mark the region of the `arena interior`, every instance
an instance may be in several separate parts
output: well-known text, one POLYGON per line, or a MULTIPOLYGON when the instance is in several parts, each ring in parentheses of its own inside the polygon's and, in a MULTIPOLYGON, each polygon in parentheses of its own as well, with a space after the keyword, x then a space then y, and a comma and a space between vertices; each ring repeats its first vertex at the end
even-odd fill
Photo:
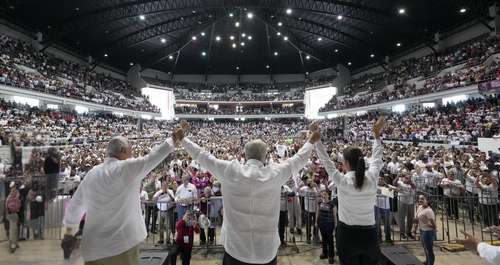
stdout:
POLYGON ((499 205, 500 133, 499 129, 500 75, 500 7, 498 1, 482 0, 338 0, 262 0, 258 1, 188 0, 77 0, 69 1, 1 0, 0 5, 0 255, 0 265, 166 264, 315 264, 440 264, 445 265, 500 264, 500 249, 499 205), (253 181, 243 178, 248 167, 273 177, 253 181), (260 160, 251 156, 263 143, 254 141, 259 138, 268 146, 260 160), (360 153, 353 161, 353 150, 360 153))

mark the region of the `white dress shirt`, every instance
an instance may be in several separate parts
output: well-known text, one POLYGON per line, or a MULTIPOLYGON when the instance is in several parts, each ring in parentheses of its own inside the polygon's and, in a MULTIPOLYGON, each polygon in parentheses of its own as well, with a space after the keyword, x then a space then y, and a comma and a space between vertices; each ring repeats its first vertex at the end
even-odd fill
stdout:
POLYGON ((281 186, 295 173, 299 172, 306 164, 311 153, 313 146, 307 142, 294 156, 278 164, 265 165, 260 161, 252 159, 248 160, 245 165, 236 160, 228 161, 216 159, 213 155, 203 150, 197 145, 184 137, 182 143, 186 150, 193 159, 197 161, 221 182, 223 188, 224 220, 221 232, 221 239, 226 252, 237 260, 247 263, 268 263, 276 257, 280 242, 278 234, 278 224, 280 204, 281 186))
POLYGON ((115 158, 108 158, 101 164, 96 166, 89 171, 72 198, 66 211, 63 223, 66 227, 78 227, 83 214, 86 213, 86 218, 81 245, 81 250, 84 261, 92 261, 114 256, 124 252, 141 243, 147 236, 144 220, 141 215, 140 196, 139 191, 142 179, 171 153, 175 148, 170 138, 162 144, 152 149, 147 156, 124 160, 119 160, 115 158))
POLYGON ((483 242, 482 242, 478 244, 477 249, 478 252, 481 258, 485 259, 487 261, 492 264, 500 264, 500 247, 497 246, 493 246, 483 242))
POLYGON ((163 191, 163 189, 162 189, 158 191, 153 195, 153 200, 156 200, 157 204, 157 208, 161 211, 166 211, 173 207, 174 205, 175 196, 173 191, 171 189, 167 189, 167 192, 163 191))
POLYGON ((348 172, 344 175, 337 170, 334 164, 329 158, 324 145, 320 143, 316 144, 316 150, 330 178, 334 181, 337 186, 337 190, 339 205, 339 220, 347 225, 358 225, 367 226, 375 224, 374 207, 376 203, 377 189, 377 184, 380 171, 383 168, 381 140, 374 140, 373 145, 372 156, 370 160, 368 169, 365 173, 365 180, 362 189, 356 189, 354 185, 355 181, 355 171, 348 172))

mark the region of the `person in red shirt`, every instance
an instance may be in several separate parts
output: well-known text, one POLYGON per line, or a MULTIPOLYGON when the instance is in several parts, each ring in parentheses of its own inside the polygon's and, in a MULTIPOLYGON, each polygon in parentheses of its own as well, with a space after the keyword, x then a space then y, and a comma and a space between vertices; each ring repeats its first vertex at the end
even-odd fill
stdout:
POLYGON ((182 219, 178 221, 176 225, 176 229, 177 233, 176 240, 177 249, 172 256, 172 265, 176 265, 177 256, 180 254, 181 255, 182 265, 188 265, 190 264, 192 248, 193 248, 194 233, 200 233, 200 227, 196 221, 196 217, 190 212, 192 211, 187 210, 184 215, 182 219))

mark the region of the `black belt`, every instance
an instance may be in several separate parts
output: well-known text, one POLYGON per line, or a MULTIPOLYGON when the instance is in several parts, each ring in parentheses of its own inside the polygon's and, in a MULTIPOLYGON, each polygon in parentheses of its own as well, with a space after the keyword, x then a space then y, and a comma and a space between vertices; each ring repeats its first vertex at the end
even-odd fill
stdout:
POLYGON ((371 230, 376 228, 376 226, 374 225, 366 225, 368 226, 360 225, 348 225, 340 221, 339 222, 338 226, 341 227, 349 229, 364 230, 371 230))

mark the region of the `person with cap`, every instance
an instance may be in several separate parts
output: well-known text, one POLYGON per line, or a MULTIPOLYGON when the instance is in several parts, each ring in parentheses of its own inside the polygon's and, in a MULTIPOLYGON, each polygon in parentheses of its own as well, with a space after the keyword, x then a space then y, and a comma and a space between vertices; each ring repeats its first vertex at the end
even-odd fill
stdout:
POLYGON ((86 265, 106 264, 111 265, 138 265, 139 245, 147 237, 145 222, 141 215, 140 196, 139 192, 142 180, 175 149, 174 143, 180 139, 169 138, 164 142, 151 150, 148 155, 132 159, 132 147, 127 138, 118 136, 111 139, 107 148, 107 157, 103 163, 96 166, 89 171, 70 201, 63 220, 66 235, 72 235, 75 229, 80 223, 82 215, 87 214, 81 242, 81 254, 86 265))
POLYGON ((278 164, 274 163, 266 164, 266 158, 268 151, 267 145, 261 140, 253 140, 246 143, 244 147, 246 163, 242 164, 236 159, 229 161, 218 159, 188 139, 183 137, 190 126, 184 121, 180 128, 173 133, 181 140, 182 145, 193 159, 198 161, 201 166, 206 169, 220 181, 224 190, 223 202, 224 206, 224 221, 222 227, 221 238, 225 251, 222 265, 245 264, 277 264, 277 253, 280 243, 278 232, 278 227, 281 187, 294 173, 298 173, 308 162, 313 146, 320 138, 317 124, 312 125, 309 139, 299 151, 292 157, 278 164))

